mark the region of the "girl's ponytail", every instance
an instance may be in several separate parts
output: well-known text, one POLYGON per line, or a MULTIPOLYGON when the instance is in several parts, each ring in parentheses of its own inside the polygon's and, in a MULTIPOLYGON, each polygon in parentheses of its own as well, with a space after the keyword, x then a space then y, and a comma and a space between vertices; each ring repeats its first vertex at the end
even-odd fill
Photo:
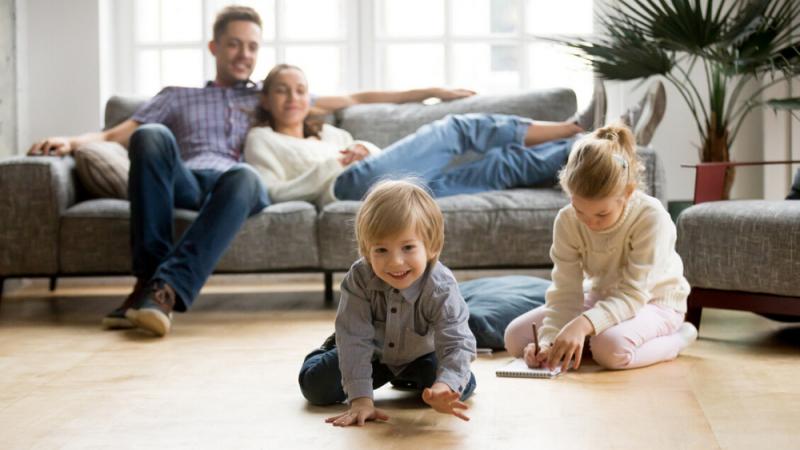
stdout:
POLYGON ((635 188, 641 184, 641 175, 643 167, 636 152, 635 137, 629 128, 619 122, 598 129, 576 142, 566 164, 559 177, 562 188, 570 194, 592 199, 603 198, 622 192, 629 186, 635 188))
POLYGON ((638 160, 637 149, 634 136, 631 130, 626 126, 621 123, 616 122, 596 130, 597 137, 600 139, 606 139, 616 144, 612 151, 616 150, 623 156, 630 166, 636 165, 632 163, 638 160))

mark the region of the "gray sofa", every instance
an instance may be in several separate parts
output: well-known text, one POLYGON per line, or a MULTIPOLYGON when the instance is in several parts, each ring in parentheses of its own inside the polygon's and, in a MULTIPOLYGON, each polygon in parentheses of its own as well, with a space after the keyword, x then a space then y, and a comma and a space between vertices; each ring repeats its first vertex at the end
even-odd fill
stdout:
MULTIPOLYGON (((16 157, 0 161, 0 296, 4 279, 11 277, 50 277, 52 287, 56 277, 129 274, 130 268, 128 201, 86 198, 76 178, 73 160, 69 157, 16 157)), ((568 201, 561 191, 550 186, 439 198, 446 221, 446 241, 441 260, 452 268, 537 268, 550 266, 549 251, 555 214, 568 201)), ((332 300, 332 272, 347 270, 358 255, 352 237, 352 225, 359 202, 335 202, 318 211, 308 202, 291 202, 272 205, 248 220, 216 268, 216 273, 320 272, 325 274, 327 302, 332 300)), ((568 89, 550 89, 503 96, 480 96, 439 104, 357 105, 338 112, 331 120, 357 138, 370 141, 382 147, 414 131, 423 124, 453 113, 486 112, 514 114, 542 120, 564 120, 576 111, 575 94, 568 89)), ((647 167, 646 187, 651 194, 662 199, 665 193, 663 169, 656 154, 649 148, 640 150, 647 167)), ((140 103, 136 99, 114 97, 106 107, 106 125, 111 126, 129 116, 140 103)), ((177 231, 184 229, 196 214, 192 211, 178 210, 176 214, 177 231)))

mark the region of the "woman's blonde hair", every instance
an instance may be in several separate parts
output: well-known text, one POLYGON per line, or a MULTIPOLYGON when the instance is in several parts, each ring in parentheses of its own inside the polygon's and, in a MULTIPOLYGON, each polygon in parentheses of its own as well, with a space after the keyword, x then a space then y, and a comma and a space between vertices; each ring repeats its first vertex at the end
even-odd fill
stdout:
POLYGON ((417 180, 411 179, 381 181, 374 185, 367 194, 356 216, 356 238, 361 256, 369 259, 369 247, 382 239, 392 237, 413 227, 424 243, 430 260, 437 260, 444 243, 444 218, 438 205, 425 188, 417 180))
POLYGON ((643 166, 636 152, 635 138, 629 128, 619 122, 596 130, 580 139, 575 143, 565 166, 558 175, 562 189, 570 195, 575 195, 588 199, 599 199, 623 193, 626 189, 640 187, 643 166))

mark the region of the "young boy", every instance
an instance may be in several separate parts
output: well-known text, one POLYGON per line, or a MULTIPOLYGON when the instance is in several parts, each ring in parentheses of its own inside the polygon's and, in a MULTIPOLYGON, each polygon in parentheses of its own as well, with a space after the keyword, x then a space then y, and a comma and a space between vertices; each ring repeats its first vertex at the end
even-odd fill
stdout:
POLYGON ((385 181, 373 186, 356 217, 356 236, 362 258, 352 265, 341 286, 341 296, 335 324, 335 346, 332 338, 306 357, 299 376, 301 390, 307 400, 316 405, 329 405, 349 401, 348 412, 326 419, 335 426, 363 425, 368 420, 387 420, 388 416, 373 405, 373 390, 391 381, 393 385, 422 390, 422 399, 437 411, 468 420, 464 412, 468 407, 463 402, 474 392, 476 381, 469 367, 476 354, 475 339, 468 327, 468 311, 452 272, 437 260, 444 242, 443 216, 438 206, 424 188, 408 181, 385 181))

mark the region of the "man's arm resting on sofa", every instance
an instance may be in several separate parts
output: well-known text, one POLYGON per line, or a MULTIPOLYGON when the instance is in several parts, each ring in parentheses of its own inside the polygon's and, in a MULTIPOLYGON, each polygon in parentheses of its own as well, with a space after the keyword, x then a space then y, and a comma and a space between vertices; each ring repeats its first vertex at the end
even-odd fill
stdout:
POLYGON ((312 109, 314 114, 327 114, 339 109, 358 104, 369 103, 397 103, 420 102, 429 98, 438 98, 444 101, 454 100, 475 95, 474 91, 463 89, 430 88, 399 91, 367 91, 340 96, 323 96, 316 98, 315 102, 312 109))
POLYGON ((29 148, 28 155, 55 155, 60 156, 67 155, 84 144, 91 142, 104 141, 111 141, 116 142, 127 148, 131 136, 141 123, 128 119, 116 126, 107 130, 96 132, 92 132, 70 137, 49 137, 36 142, 29 148))

